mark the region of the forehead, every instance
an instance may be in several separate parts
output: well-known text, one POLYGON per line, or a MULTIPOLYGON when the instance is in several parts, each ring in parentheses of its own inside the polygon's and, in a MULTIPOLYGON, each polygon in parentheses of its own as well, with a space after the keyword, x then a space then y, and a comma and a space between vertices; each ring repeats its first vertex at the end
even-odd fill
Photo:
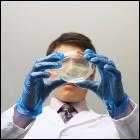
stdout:
POLYGON ((83 52, 83 51, 79 46, 66 44, 63 44, 57 47, 56 48, 54 51, 59 51, 64 53, 65 54, 69 54, 76 55, 84 53, 83 52))

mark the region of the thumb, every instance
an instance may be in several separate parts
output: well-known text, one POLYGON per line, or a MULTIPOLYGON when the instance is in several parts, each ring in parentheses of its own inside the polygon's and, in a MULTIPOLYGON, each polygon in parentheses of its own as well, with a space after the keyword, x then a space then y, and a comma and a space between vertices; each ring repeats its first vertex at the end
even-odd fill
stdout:
POLYGON ((76 83, 77 86, 84 88, 89 89, 94 92, 96 93, 99 86, 99 82, 98 81, 86 80, 85 81, 79 82, 76 83))
POLYGON ((45 89, 47 92, 51 92, 51 91, 65 83, 67 82, 61 79, 58 80, 52 81, 47 82, 47 84, 45 84, 45 89))
POLYGON ((57 87, 62 85, 66 83, 67 82, 62 79, 58 79, 60 80, 56 80, 51 83, 52 88, 55 88, 53 89, 57 88, 57 87))

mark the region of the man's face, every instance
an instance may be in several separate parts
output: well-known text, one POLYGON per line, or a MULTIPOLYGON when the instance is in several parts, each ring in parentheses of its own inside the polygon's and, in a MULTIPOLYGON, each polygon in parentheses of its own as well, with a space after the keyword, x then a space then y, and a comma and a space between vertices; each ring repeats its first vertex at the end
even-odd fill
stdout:
MULTIPOLYGON (((69 83, 66 84, 61 86, 57 88, 56 87, 55 93, 55 97, 63 101, 68 102, 79 102, 85 98, 86 96, 87 90, 76 86, 69 83)), ((59 52, 59 51, 64 53, 64 55, 71 53, 76 56, 80 56, 78 55, 83 52, 81 48, 75 46, 69 45, 61 45, 57 47, 54 52, 56 51, 59 52)))

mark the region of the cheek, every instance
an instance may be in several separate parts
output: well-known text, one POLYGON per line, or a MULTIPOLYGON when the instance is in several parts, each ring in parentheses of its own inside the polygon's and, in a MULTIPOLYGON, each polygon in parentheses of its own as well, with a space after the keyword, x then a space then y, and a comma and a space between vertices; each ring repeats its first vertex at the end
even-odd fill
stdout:
POLYGON ((62 92, 66 92, 66 91, 72 94, 73 94, 77 93, 76 94, 80 93, 84 93, 88 91, 85 89, 79 88, 74 86, 68 85, 64 85, 66 86, 61 86, 57 88, 57 91, 62 92))
POLYGON ((57 88, 55 94, 56 97, 61 100, 67 102, 78 102, 84 99, 86 95, 87 91, 88 90, 83 90, 83 89, 72 86, 68 85, 70 86, 62 86, 57 88))

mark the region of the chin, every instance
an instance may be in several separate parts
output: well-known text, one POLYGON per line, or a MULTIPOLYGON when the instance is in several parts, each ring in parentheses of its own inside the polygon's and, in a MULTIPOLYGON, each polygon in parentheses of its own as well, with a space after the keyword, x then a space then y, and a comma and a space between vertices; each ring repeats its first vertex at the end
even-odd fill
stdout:
POLYGON ((62 89, 68 91, 66 90, 73 91, 79 90, 79 88, 71 85, 64 85, 62 88, 62 89))
POLYGON ((82 101, 82 99, 73 98, 69 98, 65 97, 56 96, 56 98, 63 102, 66 102, 73 103, 82 101))
POLYGON ((86 93, 84 92, 80 93, 82 92, 76 92, 66 91, 62 91, 64 92, 59 92, 55 93, 55 97, 64 102, 79 102, 83 100, 86 96, 86 93))
POLYGON ((55 92, 55 97, 60 100, 64 102, 79 102, 83 100, 86 96, 87 90, 81 88, 71 85, 65 85, 63 86, 62 86, 56 89, 55 92))

